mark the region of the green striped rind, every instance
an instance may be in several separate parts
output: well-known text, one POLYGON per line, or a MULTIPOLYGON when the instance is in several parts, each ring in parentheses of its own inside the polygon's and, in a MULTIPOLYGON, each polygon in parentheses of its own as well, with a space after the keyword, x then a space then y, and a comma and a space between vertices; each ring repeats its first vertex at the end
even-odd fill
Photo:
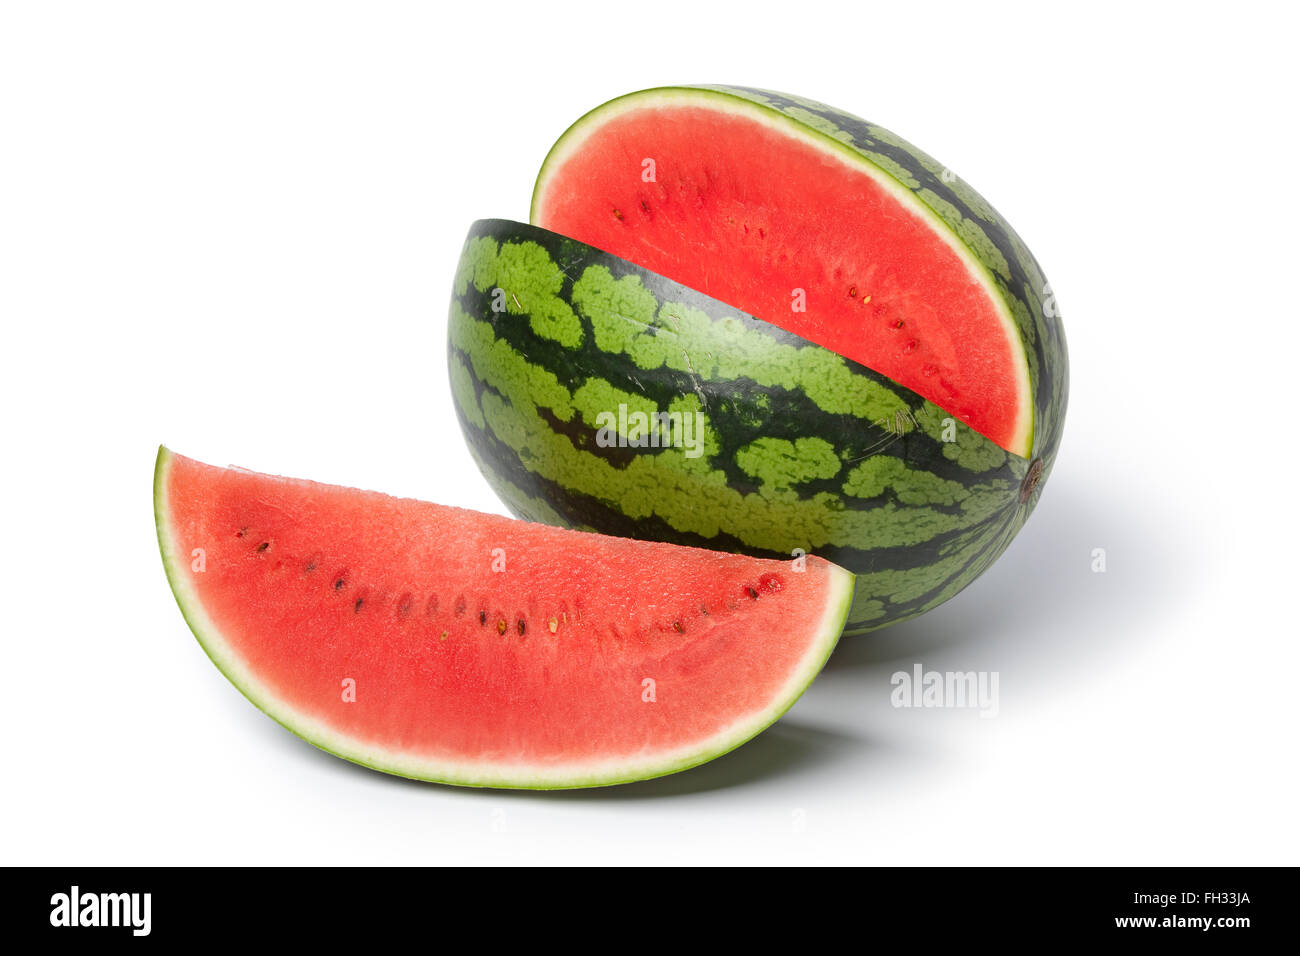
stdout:
POLYGON ((1022 505, 1019 491, 1030 466, 895 382, 825 349, 617 257, 537 227, 491 219, 471 227, 454 284, 449 323, 451 385, 460 421, 479 467, 511 510, 524 518, 617 534, 787 559, 796 548, 825 557, 857 574, 857 590, 846 633, 866 631, 921 613, 959 592, 1001 553, 1034 506, 1040 487, 1022 505), (616 412, 620 403, 633 410, 701 413, 706 428, 700 455, 690 457, 669 428, 658 448, 605 447, 597 442, 599 413, 616 412))
POLYGON ((810 626, 810 639, 805 655, 765 710, 740 716, 733 724, 708 739, 695 741, 669 752, 648 753, 611 760, 575 761, 565 765, 536 765, 501 763, 488 760, 468 762, 436 759, 363 741, 339 731, 285 701, 252 670, 210 616, 184 569, 190 558, 186 545, 176 542, 167 491, 167 477, 174 453, 161 446, 156 459, 153 488, 156 531, 165 572, 180 610, 205 653, 226 678, 256 707, 301 739, 329 753, 371 769, 408 778, 466 787, 546 790, 600 787, 651 779, 690 769, 734 750, 774 723, 791 707, 825 665, 841 634, 852 599, 854 579, 840 568, 831 567, 821 618, 810 626))
POLYGON ((1023 343, 1034 402, 1033 441, 1029 459, 1042 459, 1044 479, 1050 473, 1060 441, 1068 393, 1068 366, 1065 341, 1056 302, 1041 267, 1014 229, 982 196, 942 164, 892 132, 827 104, 779 92, 746 87, 701 84, 649 89, 619 97, 582 116, 557 142, 540 171, 533 199, 536 204, 549 175, 574 131, 599 125, 606 110, 627 108, 640 99, 657 106, 681 106, 694 97, 714 107, 729 101, 759 106, 895 181, 916 199, 919 209, 935 217, 982 265, 987 283, 1002 297, 1023 343))

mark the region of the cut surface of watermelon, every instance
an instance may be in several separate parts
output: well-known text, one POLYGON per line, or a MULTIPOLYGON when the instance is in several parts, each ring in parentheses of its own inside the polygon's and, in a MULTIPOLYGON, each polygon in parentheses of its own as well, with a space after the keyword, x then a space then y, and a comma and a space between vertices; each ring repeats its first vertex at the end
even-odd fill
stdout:
POLYGON ((891 175, 829 133, 752 101, 711 89, 682 87, 651 90, 622 97, 589 113, 566 132, 547 157, 533 195, 532 222, 634 262, 848 357, 920 394, 1012 453, 1028 457, 1033 441, 1033 398, 1025 350, 1008 306, 973 252, 937 215, 891 175))
POLYGON ((155 472, 155 514, 163 561, 177 601, 201 645, 221 671, 256 705, 297 735, 334 754, 394 774, 461 785, 543 789, 606 785, 657 776, 700 764, 743 743, 781 716, 818 673, 840 634, 852 597, 853 575, 817 557, 775 561, 565 530, 383 494, 208 465, 160 449, 155 472))

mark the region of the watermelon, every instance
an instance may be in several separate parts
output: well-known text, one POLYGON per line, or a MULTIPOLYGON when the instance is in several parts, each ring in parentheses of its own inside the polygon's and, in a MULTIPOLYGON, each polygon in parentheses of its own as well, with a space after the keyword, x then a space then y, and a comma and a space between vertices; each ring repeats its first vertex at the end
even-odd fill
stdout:
POLYGON ((450 379, 459 422, 480 470, 510 509, 521 518, 569 527, 778 559, 815 553, 857 574, 857 590, 845 633, 859 633, 919 614, 959 592, 1003 551, 1039 498, 1045 465, 1014 455, 926 399, 863 365, 618 257, 528 224, 489 219, 471 226, 454 285, 449 321, 450 379))
POLYGON ((1057 455, 1066 402, 1068 370, 1063 333, 1047 280, 1025 244, 987 202, 940 163, 878 126, 821 104, 773 92, 731 87, 680 87, 632 93, 592 111, 562 135, 546 160, 533 193, 533 226, 491 219, 472 225, 454 282, 449 323, 450 377, 460 423, 480 469, 514 514, 556 525, 774 558, 814 552, 856 573, 856 596, 845 633, 861 633, 916 616, 959 593, 1001 554, 1034 508, 1057 455))
POLYGON ((658 776, 694 766, 735 748, 778 718, 817 674, 837 641, 851 600, 853 575, 819 558, 778 561, 581 533, 382 494, 207 465, 160 449, 154 490, 157 530, 164 566, 181 610, 210 659, 253 703, 288 729, 331 753, 388 773, 466 786, 550 789, 597 786, 658 776))

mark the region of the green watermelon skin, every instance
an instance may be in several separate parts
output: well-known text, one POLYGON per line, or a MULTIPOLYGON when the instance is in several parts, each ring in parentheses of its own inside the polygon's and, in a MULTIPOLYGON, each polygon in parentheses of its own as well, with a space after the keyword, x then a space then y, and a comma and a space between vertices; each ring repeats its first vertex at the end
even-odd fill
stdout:
POLYGON ((1009 453, 906 388, 841 356, 615 256, 534 226, 488 219, 472 225, 454 282, 449 319, 449 372, 458 418, 480 470, 513 513, 527 520, 782 559, 801 551, 827 558, 856 573, 857 589, 845 633, 862 633, 918 615, 955 595, 1001 555, 1038 500, 1056 446, 1053 438, 1033 462, 1009 453), (623 447, 598 440, 601 413, 614 413, 621 403, 628 409, 702 415, 705 439, 694 456, 681 431, 662 430, 660 447, 623 447))

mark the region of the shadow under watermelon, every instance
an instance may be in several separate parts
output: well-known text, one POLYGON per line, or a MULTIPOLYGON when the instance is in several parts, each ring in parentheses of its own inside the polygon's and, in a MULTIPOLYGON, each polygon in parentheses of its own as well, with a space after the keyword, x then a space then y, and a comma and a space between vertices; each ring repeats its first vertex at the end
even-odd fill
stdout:
POLYGON ((1184 524, 1144 495, 1100 493, 1110 484, 1067 484, 1060 474, 1011 546, 985 574, 947 603, 922 616, 879 631, 843 639, 810 694, 821 684, 864 672, 891 673, 917 662, 939 669, 992 670, 1036 679, 1068 681, 1072 674, 1104 665, 1104 658, 1154 634, 1150 623, 1164 609, 1196 589, 1195 574, 1181 573, 1179 557, 1191 553, 1184 524), (1106 563, 1104 572, 1093 570, 1100 556, 1106 563))

